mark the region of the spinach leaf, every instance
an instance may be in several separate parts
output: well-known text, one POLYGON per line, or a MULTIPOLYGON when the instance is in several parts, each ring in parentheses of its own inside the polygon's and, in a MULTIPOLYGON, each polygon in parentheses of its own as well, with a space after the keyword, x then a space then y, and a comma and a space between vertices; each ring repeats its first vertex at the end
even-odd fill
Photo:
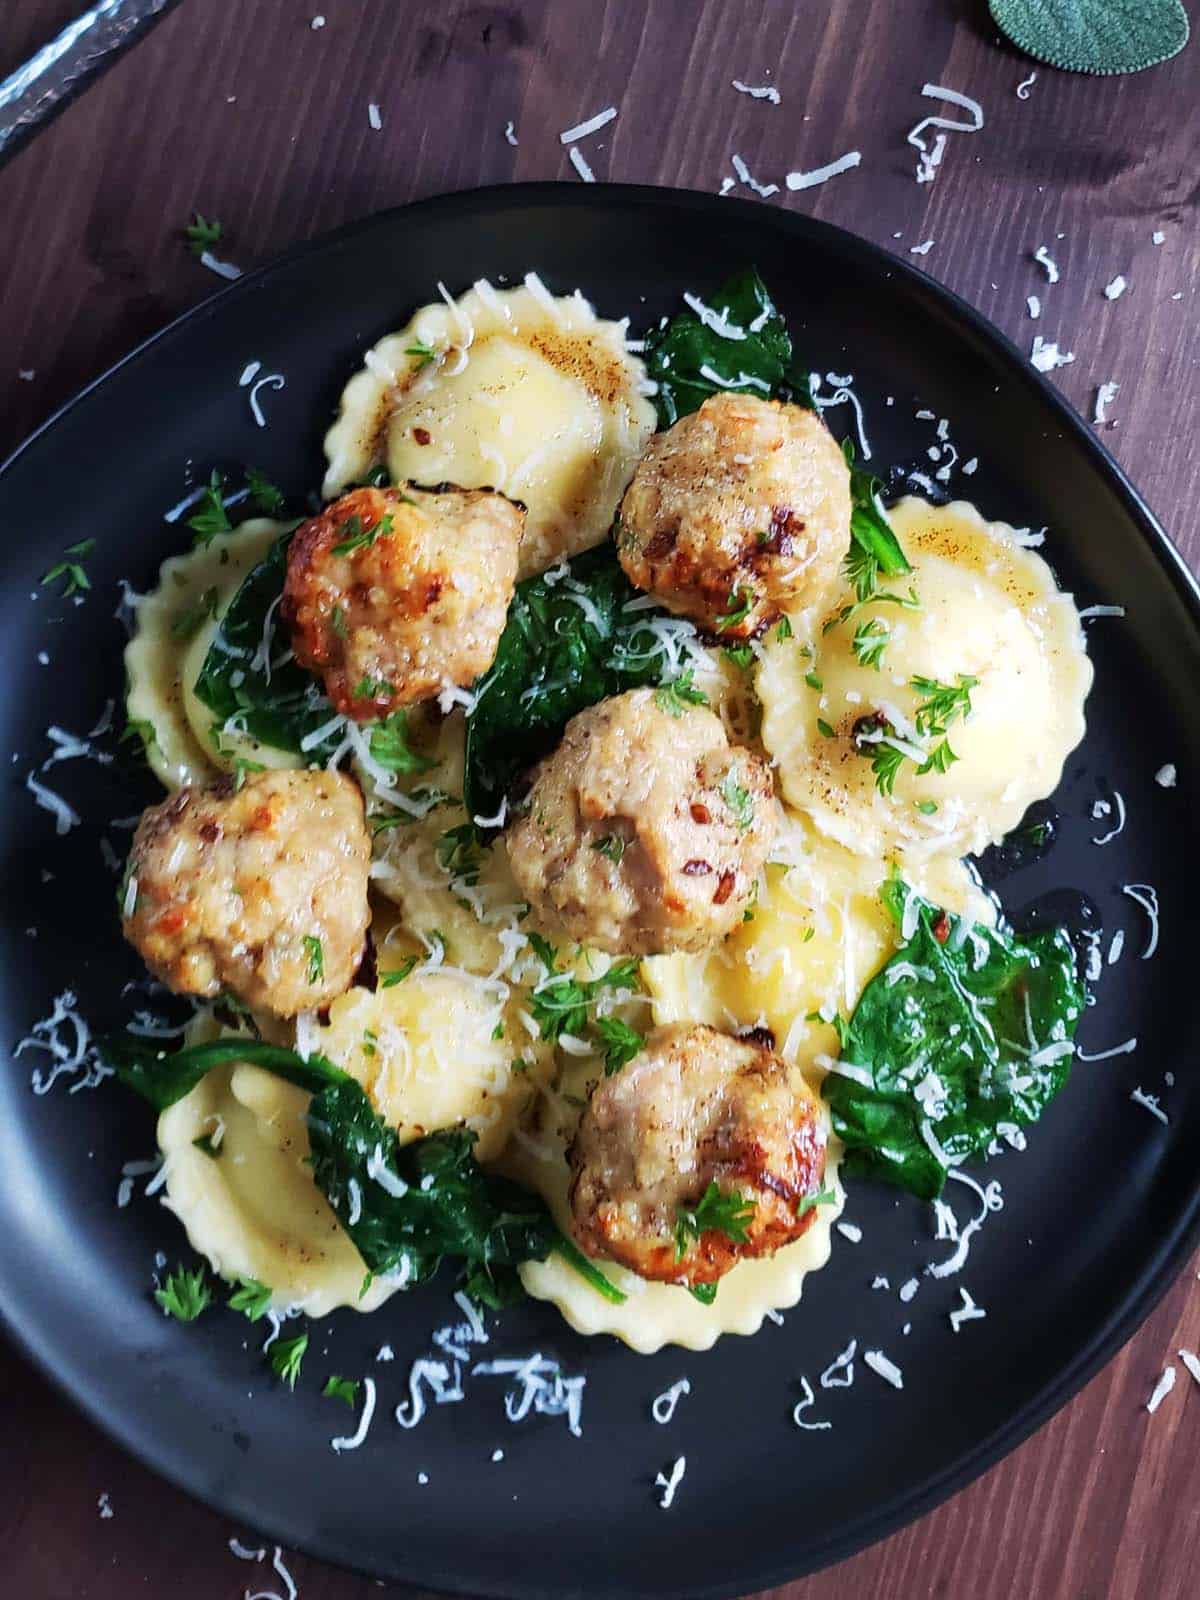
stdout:
MULTIPOLYGON (((279 603, 286 573, 289 532, 276 542, 266 557, 247 575, 220 622, 194 687, 197 697, 214 712, 214 720, 222 724, 234 716, 247 734, 267 746, 300 753, 302 740, 329 721, 335 714, 317 679, 291 659, 280 665, 271 664, 286 648, 286 636, 279 626, 279 603)), ((332 756, 340 740, 333 733, 304 752, 306 760, 323 764, 332 756)))
POLYGON ((543 1259, 560 1239, 541 1198, 479 1167, 473 1155, 474 1133, 456 1128, 401 1146, 394 1130, 377 1115, 360 1084, 321 1055, 303 1058, 291 1050, 248 1039, 224 1038, 169 1054, 126 1033, 99 1041, 100 1055, 119 1077, 161 1111, 184 1097, 216 1064, 246 1060, 313 1092, 307 1116, 314 1179, 358 1249, 370 1275, 398 1273, 407 1286, 430 1278, 446 1256, 477 1266, 509 1266, 526 1259, 543 1259))
POLYGON ((667 613, 658 609, 627 612, 623 607, 640 596, 620 567, 613 543, 607 542, 569 561, 565 576, 554 570, 518 584, 493 665, 477 685, 475 703, 467 718, 464 800, 471 815, 492 815, 520 772, 554 746, 566 722, 580 710, 638 685, 659 683, 668 673, 668 662, 649 622, 667 613))
POLYGON ((984 1152, 1004 1125, 1032 1124, 1066 1081, 1074 1048, 1072 1040, 1085 997, 1067 932, 1057 928, 1019 937, 963 923, 917 896, 895 878, 883 890, 884 901, 899 926, 913 926, 912 935, 865 988, 849 1024, 841 1059, 858 1070, 854 1078, 830 1071, 823 1086, 835 1133, 848 1146, 848 1171, 894 1183, 928 1199, 940 1195, 948 1169, 984 1152))
POLYGON ((812 405, 807 373, 792 368, 792 345, 788 330, 756 269, 748 268, 729 279, 705 303, 714 316, 706 322, 692 309, 679 313, 646 337, 645 362, 650 376, 657 384, 656 405, 660 427, 664 428, 696 409, 711 395, 726 389, 812 405), (721 332, 721 326, 732 326, 742 337, 721 332))

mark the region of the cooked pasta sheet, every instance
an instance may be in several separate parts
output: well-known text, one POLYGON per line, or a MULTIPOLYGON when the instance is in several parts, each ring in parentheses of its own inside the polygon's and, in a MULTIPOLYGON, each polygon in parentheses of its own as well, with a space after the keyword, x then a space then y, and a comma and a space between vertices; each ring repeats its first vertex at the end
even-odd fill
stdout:
POLYGON ((1084 736, 1083 706, 1093 675, 1072 597, 1059 591, 1049 566, 1004 523, 988 522, 965 501, 938 507, 910 496, 889 512, 889 519, 913 566, 911 577, 891 580, 886 589, 904 599, 914 591, 919 608, 877 597, 839 623, 836 612, 855 598, 847 590, 813 636, 769 641, 757 683, 764 710, 762 737, 777 762, 783 796, 832 840, 868 858, 902 850, 909 856, 976 852, 1014 828, 1030 804, 1056 788, 1066 758, 1084 736), (969 715, 946 729, 955 760, 943 769, 917 770, 939 741, 922 723, 923 682, 954 686, 971 679, 969 715), (871 757, 881 732, 864 718, 888 723, 882 742, 900 758, 891 793, 881 792, 871 757))
MULTIPOLYGON (((232 754, 220 755, 212 731, 212 714, 196 699, 192 688, 221 617, 249 571, 263 559, 273 542, 295 524, 256 517, 243 523, 233 532, 165 561, 156 586, 138 605, 135 631, 124 653, 128 688, 126 707, 128 722, 144 725, 148 763, 168 789, 211 781, 224 769, 232 769, 232 754)), ((262 764, 295 765, 280 751, 263 754, 256 744, 257 758, 262 764)))
POLYGON ((407 325, 366 352, 364 369, 351 379, 342 397, 340 416, 326 437, 325 496, 330 499, 381 464, 396 482, 493 487, 528 506, 519 573, 524 578, 599 542, 607 535, 620 496, 655 423, 642 364, 626 347, 624 323, 604 322, 580 294, 553 297, 532 273, 522 288, 497 290, 483 280, 459 298, 424 306, 407 325))

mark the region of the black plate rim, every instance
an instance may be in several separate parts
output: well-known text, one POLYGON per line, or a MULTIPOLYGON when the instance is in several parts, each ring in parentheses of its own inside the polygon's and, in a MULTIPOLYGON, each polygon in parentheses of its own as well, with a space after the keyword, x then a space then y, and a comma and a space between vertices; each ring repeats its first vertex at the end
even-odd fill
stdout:
MULTIPOLYGON (((566 182, 539 182, 475 187, 380 210, 305 241, 220 288, 151 335, 58 408, 0 464, 0 482, 58 422, 143 356, 308 255, 335 250, 346 240, 404 217, 419 226, 426 215, 485 209, 493 214, 534 203, 586 207, 602 203, 649 209, 672 207, 703 211, 717 221, 741 214, 790 233, 799 241, 816 237, 835 250, 899 277, 1000 353, 1016 378, 1032 388, 1116 490, 1200 635, 1200 584, 1152 510, 1091 427, 1005 333, 959 295, 880 245, 831 223, 799 213, 765 208, 756 202, 667 187, 615 184, 591 187, 566 182)), ((1190 1199, 1136 1294, 1104 1324, 1051 1384, 1009 1421, 916 1490, 903 1490, 832 1533, 799 1564, 784 1561, 750 1568, 735 1586, 722 1582, 690 1590, 690 1600, 730 1600, 756 1590, 776 1587, 844 1560, 915 1521, 964 1488, 1038 1430, 1113 1358, 1157 1307, 1200 1242, 1200 1174, 1190 1199)), ((22 1354, 71 1404, 142 1464, 220 1515, 245 1523, 236 1506, 203 1488, 186 1458, 153 1447, 123 1418, 78 1389, 52 1364, 5 1304, 0 1283, 0 1328, 22 1354)), ((486 1593, 508 1600, 562 1600, 563 1586, 509 1581, 497 1573, 486 1593)), ((347 1568, 346 1559, 289 1529, 279 1538, 269 1518, 255 1521, 255 1531, 298 1552, 347 1568)), ((416 1575, 414 1580, 453 1595, 480 1594, 448 1568, 416 1575)), ((349 1568, 374 1577, 370 1567, 349 1568)))

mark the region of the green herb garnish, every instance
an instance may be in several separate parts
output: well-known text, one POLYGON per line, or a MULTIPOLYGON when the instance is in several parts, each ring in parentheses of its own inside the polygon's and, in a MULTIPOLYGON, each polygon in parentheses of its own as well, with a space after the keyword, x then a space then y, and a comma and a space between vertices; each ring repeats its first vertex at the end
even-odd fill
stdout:
POLYGON ((566 1236, 561 1234, 553 1247, 563 1258, 596 1292, 613 1304, 624 1304, 627 1296, 615 1286, 607 1276, 566 1236))
POLYGON ((189 248, 193 254, 199 257, 218 243, 223 235, 223 227, 219 220, 206 218, 196 211, 193 215, 193 221, 185 227, 184 233, 189 248))
POLYGON ((285 498, 281 490, 254 467, 247 467, 245 473, 249 499, 253 508, 265 516, 274 516, 283 510, 285 498))
POLYGON ((393 527, 393 519, 391 513, 385 513, 378 522, 368 528, 364 526, 362 518, 356 514, 349 516, 342 525, 341 530, 348 536, 333 547, 331 553, 338 556, 349 554, 361 549, 370 549, 379 537, 389 535, 393 527))
POLYGON ((419 371, 438 358, 438 352, 420 340, 414 340, 413 344, 406 348, 405 354, 418 359, 417 371, 419 371))
POLYGON ((324 968, 323 945, 319 937, 312 935, 305 935, 302 940, 307 960, 307 980, 310 985, 316 984, 322 981, 324 977, 324 968))
POLYGON ((699 1201, 692 1209, 677 1205, 675 1232, 676 1260, 682 1259, 692 1244, 708 1231, 721 1231, 735 1244, 747 1243, 748 1227, 756 1212, 756 1205, 736 1190, 722 1191, 716 1181, 712 1180, 699 1201))
POLYGON ((754 822, 755 808, 751 794, 738 781, 738 769, 736 765, 731 765, 718 790, 740 832, 746 832, 754 822))
POLYGON ((726 610, 716 622, 715 626, 718 633, 726 632, 738 626, 748 618, 756 602, 756 598, 751 590, 744 590, 736 584, 728 597, 726 610))
POLYGON ((410 975, 418 963, 419 958, 413 954, 404 959, 399 967, 379 975, 379 987, 386 989, 396 986, 404 982, 410 975))
POLYGON ((309 1344, 309 1334, 305 1332, 289 1340, 278 1339, 271 1344, 269 1351, 269 1359, 272 1370, 293 1392, 300 1373, 302 1363, 309 1344))
POLYGON ((708 705, 706 694, 694 685, 694 669, 689 667, 677 677, 659 686, 655 691, 655 701, 659 708, 677 720, 689 705, 708 705))
POLYGON ((605 1073, 609 1076, 613 1075, 638 1054, 644 1046, 644 1036, 624 1021, 615 1017, 597 1018, 594 1024, 595 1031, 604 1045, 605 1073))
POLYGON ((879 618, 871 618, 860 624, 853 635, 852 644, 853 651, 860 664, 880 671, 883 653, 891 637, 890 630, 879 618))
POLYGON ((626 848, 626 841, 621 835, 614 833, 608 833, 592 841, 591 849, 610 860, 616 865, 620 865, 626 848))
POLYGON ((336 1398, 341 1400, 352 1409, 356 1408, 358 1392, 360 1385, 358 1381, 349 1379, 336 1375, 329 1375, 322 1392, 322 1397, 336 1398))
POLYGON ((239 1285, 230 1296, 227 1303, 230 1309, 240 1313, 252 1322, 262 1319, 270 1309, 273 1292, 271 1288, 254 1279, 239 1279, 239 1285))
POLYGON ((202 490, 197 509, 186 520, 186 524, 194 533, 194 545, 201 546, 209 544, 215 536, 232 532, 232 526, 225 507, 223 477, 217 469, 212 469, 208 485, 202 490))
POLYGON ((154 1293, 154 1299, 164 1312, 180 1321, 192 1322, 211 1304, 211 1292, 203 1266, 191 1272, 180 1265, 154 1293))
POLYGON ((45 572, 40 581, 43 586, 61 578, 66 580, 61 593, 64 598, 90 590, 91 584, 81 559, 95 547, 95 539, 86 539, 66 548, 64 556, 72 559, 62 559, 45 572))

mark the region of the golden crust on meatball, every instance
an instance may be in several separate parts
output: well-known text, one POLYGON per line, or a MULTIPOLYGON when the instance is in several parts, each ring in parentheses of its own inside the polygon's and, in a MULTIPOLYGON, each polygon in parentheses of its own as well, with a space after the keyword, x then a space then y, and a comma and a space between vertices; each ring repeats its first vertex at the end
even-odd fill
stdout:
POLYGON ((609 952, 641 955, 706 948, 739 923, 775 834, 773 778, 764 760, 743 747, 731 746, 721 722, 710 710, 693 705, 671 713, 660 705, 655 690, 633 690, 582 711, 567 724, 560 746, 535 769, 526 807, 506 835, 510 862, 519 888, 549 926, 609 952))
POLYGON ((826 1132, 819 1105, 799 1070, 756 1041, 734 1038, 701 1024, 675 1024, 654 1030, 639 1056, 595 1087, 568 1155, 572 1173, 570 1199, 573 1236, 588 1254, 618 1262, 647 1279, 690 1285, 714 1283, 742 1258, 771 1254, 800 1237, 812 1223, 816 1207, 801 1204, 820 1190, 825 1168, 826 1132))
POLYGON ((619 560, 633 583, 726 641, 753 638, 783 611, 821 605, 835 586, 849 542, 850 497, 848 469, 838 446, 816 413, 794 405, 728 392, 709 397, 699 409, 651 439, 622 501, 617 539, 619 560))
POLYGON ((360 488, 347 493, 298 528, 290 542, 282 608, 290 628, 297 661, 322 677, 334 707, 357 720, 370 720, 432 696, 450 685, 466 687, 488 668, 494 657, 514 590, 525 508, 492 490, 422 489, 409 485, 404 488, 360 488))
POLYGON ((227 991, 248 1005, 285 1017, 325 1005, 349 988, 362 957, 369 918, 367 891, 371 850, 361 793, 351 779, 337 772, 274 770, 250 779, 237 791, 229 782, 211 789, 183 788, 144 813, 132 840, 123 931, 155 976, 176 992, 212 999, 227 991))

